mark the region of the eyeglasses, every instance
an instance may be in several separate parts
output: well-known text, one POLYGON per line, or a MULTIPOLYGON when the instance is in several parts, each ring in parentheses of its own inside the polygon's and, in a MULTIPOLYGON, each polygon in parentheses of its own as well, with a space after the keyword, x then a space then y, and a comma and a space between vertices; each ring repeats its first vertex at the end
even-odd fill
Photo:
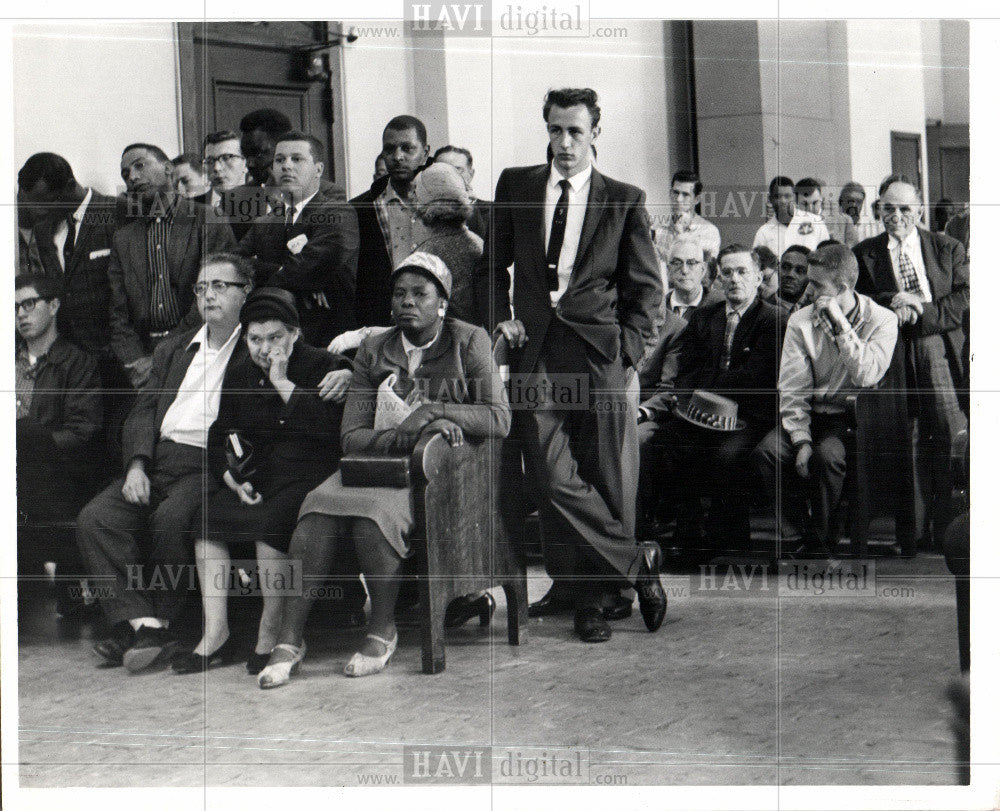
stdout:
POLYGON ((692 258, 687 260, 673 259, 668 262, 668 267, 673 270, 679 270, 685 265, 689 268, 693 269, 703 264, 703 260, 692 258))
POLYGON ((19 312, 23 308, 26 313, 32 312, 40 301, 47 301, 51 300, 50 297, 40 296, 35 297, 30 297, 14 303, 15 313, 15 317, 19 312))
POLYGON ((239 282, 219 280, 213 280, 210 282, 199 282, 193 285, 193 290, 197 296, 203 296, 209 288, 217 294, 221 294, 230 288, 246 288, 248 285, 244 282, 239 282))
POLYGON ((243 158, 244 156, 230 153, 220 155, 211 157, 207 157, 201 162, 205 169, 212 169, 216 163, 220 161, 230 165, 243 158))

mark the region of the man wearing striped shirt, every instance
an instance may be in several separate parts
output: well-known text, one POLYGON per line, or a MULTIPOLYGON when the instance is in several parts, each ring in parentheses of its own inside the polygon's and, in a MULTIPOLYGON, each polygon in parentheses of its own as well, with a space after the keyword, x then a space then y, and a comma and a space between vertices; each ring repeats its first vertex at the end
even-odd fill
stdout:
POLYGON ((122 154, 121 174, 126 186, 128 223, 115 233, 108 270, 112 296, 111 310, 112 346, 127 371, 134 388, 140 388, 149 377, 154 347, 172 331, 188 329, 200 322, 193 290, 202 257, 210 253, 233 251, 236 243, 229 225, 204 206, 179 197, 174 190, 174 167, 164 151, 153 145, 139 143, 126 147, 122 154))
POLYGON ((812 517, 806 530, 807 544, 819 552, 828 552, 829 517, 839 500, 846 471, 847 395, 858 388, 871 387, 880 381, 890 365, 897 338, 897 319, 894 313, 854 290, 859 273, 857 259, 845 245, 831 244, 808 254, 808 282, 803 300, 811 303, 789 315, 782 351, 778 382, 781 425, 770 432, 755 449, 754 460, 766 483, 772 482, 779 467, 789 471, 789 477, 807 483, 812 517))

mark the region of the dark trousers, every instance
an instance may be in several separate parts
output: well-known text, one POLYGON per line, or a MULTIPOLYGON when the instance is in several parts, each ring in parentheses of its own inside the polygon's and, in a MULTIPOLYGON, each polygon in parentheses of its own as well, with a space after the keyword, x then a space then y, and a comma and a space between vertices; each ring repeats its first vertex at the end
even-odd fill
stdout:
POLYGON ((744 550, 749 546, 750 536, 748 504, 752 492, 749 459, 750 453, 767 431, 766 427, 751 422, 740 432, 718 432, 695 426, 678 417, 670 417, 661 422, 642 423, 639 484, 640 510, 646 516, 659 503, 662 514, 678 520, 677 539, 690 535, 693 522, 700 518, 700 498, 707 496, 712 500, 709 531, 716 552, 725 549, 744 550))
POLYGON ((795 467, 796 451, 787 432, 782 428, 773 429, 759 444, 754 452, 753 457, 759 475, 765 482, 778 481, 780 490, 774 500, 778 510, 794 509, 794 501, 807 497, 811 505, 811 516, 807 529, 814 539, 826 544, 838 540, 831 537, 830 518, 840 501, 847 468, 847 460, 845 439, 848 426, 847 415, 813 414, 810 427, 813 443, 813 450, 809 465, 809 478, 807 482, 798 475, 795 467))
POLYGON ((951 501, 953 482, 951 471, 951 448, 958 434, 968 428, 968 419, 961 409, 955 388, 953 372, 946 351, 944 337, 939 334, 910 340, 907 344, 907 357, 910 379, 916 386, 918 410, 917 482, 925 509, 934 524, 933 534, 937 546, 941 547, 948 526, 954 516, 951 501))
POLYGON ((553 317, 533 375, 515 375, 511 382, 518 436, 524 450, 529 480, 536 482, 544 540, 543 551, 547 572, 557 583, 572 584, 573 595, 579 602, 590 603, 611 586, 626 585, 636 576, 638 563, 634 529, 634 509, 638 453, 634 408, 629 396, 630 374, 619 359, 609 363, 571 329, 553 317), (533 408, 519 393, 535 385, 553 395, 533 408), (577 392, 584 401, 575 400, 577 392))
POLYGON ((173 620, 179 612, 188 587, 197 581, 191 574, 192 523, 205 491, 204 450, 161 440, 157 446, 154 459, 147 472, 151 485, 150 505, 139 505, 126 502, 121 492, 125 477, 118 478, 84 507, 77 520, 77 543, 93 585, 99 587, 101 604, 111 624, 141 617, 155 617, 166 620, 173 620))

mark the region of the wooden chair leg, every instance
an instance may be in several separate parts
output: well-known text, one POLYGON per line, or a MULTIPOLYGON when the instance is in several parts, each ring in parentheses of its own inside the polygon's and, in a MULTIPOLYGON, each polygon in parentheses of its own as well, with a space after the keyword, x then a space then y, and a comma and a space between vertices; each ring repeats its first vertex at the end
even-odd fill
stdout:
POLYGON ((527 609, 527 585, 526 574, 522 571, 512 579, 503 583, 507 604, 508 641, 510 645, 519 645, 526 639, 528 618, 527 609))
POLYGON ((444 618, 448 600, 447 589, 433 577, 424 577, 421 582, 421 632, 422 654, 422 671, 426 674, 435 674, 443 671, 446 665, 444 633, 444 618))

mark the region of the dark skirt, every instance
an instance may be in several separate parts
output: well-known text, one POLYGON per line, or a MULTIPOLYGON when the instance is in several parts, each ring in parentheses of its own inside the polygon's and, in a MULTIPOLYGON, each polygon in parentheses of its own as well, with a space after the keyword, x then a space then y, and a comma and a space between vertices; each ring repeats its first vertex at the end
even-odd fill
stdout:
POLYGON ((261 541, 280 552, 287 553, 296 524, 300 507, 306 495, 322 481, 324 477, 311 476, 307 478, 289 479, 273 483, 260 504, 253 506, 244 504, 233 490, 221 483, 217 489, 208 493, 203 510, 199 509, 195 519, 195 536, 227 544, 231 549, 235 546, 246 546, 250 555, 256 542, 261 541))

